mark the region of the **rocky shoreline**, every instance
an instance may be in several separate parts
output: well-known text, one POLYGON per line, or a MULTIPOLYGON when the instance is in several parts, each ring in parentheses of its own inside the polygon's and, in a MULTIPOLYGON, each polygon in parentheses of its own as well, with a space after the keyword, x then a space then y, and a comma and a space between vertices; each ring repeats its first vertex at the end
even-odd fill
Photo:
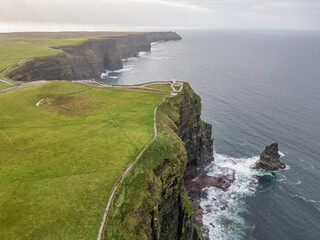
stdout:
MULTIPOLYGON (((194 166, 188 166, 184 175, 184 179, 185 187, 187 191, 189 198, 193 204, 194 209, 195 213, 195 218, 196 224, 200 226, 203 230, 203 225, 202 216, 205 210, 200 206, 200 202, 201 198, 207 198, 207 194, 205 189, 209 187, 215 187, 225 191, 232 185, 235 180, 235 171, 231 169, 225 168, 221 168, 219 169, 221 173, 214 176, 207 175, 205 168, 210 164, 212 159, 201 165, 196 167, 194 166)), ((228 207, 226 203, 225 205, 221 205, 220 210, 224 210, 228 207)), ((210 209, 206 209, 206 211, 210 211, 210 209)))
MULTIPOLYGON (((207 199, 208 195, 206 189, 210 187, 214 187, 225 192, 232 186, 236 179, 236 174, 235 170, 225 167, 221 167, 215 166, 216 175, 210 177, 207 173, 207 169, 208 165, 212 164, 213 158, 208 158, 197 165, 191 164, 187 166, 184 176, 184 184, 188 194, 188 196, 192 203, 194 208, 195 221, 198 226, 200 226, 204 234, 204 239, 208 239, 207 234, 207 230, 203 223, 203 214, 212 211, 210 206, 201 206, 201 199, 207 199)), ((280 162, 278 143, 273 143, 270 145, 266 146, 265 150, 261 153, 258 161, 249 167, 257 170, 272 171, 282 169, 286 167, 285 163, 280 162)), ((216 199, 214 198, 210 200, 220 202, 219 211, 224 211, 229 207, 227 202, 221 201, 221 199, 216 199)), ((230 223, 227 221, 221 224, 225 227, 229 227, 230 223)), ((249 183, 249 187, 252 187, 253 182, 249 183)), ((212 224, 211 222, 211 226, 214 227, 212 224)))

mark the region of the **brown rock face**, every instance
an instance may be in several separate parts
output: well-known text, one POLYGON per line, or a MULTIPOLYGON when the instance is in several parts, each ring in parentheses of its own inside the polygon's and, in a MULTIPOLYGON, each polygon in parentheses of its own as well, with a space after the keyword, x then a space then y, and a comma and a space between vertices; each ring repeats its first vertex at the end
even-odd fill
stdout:
POLYGON ((280 162, 280 156, 278 152, 279 151, 278 147, 278 143, 275 142, 270 145, 266 146, 265 150, 260 154, 260 159, 257 164, 256 168, 261 169, 263 169, 267 171, 273 171, 281 169, 283 169, 287 166, 284 163, 280 162))

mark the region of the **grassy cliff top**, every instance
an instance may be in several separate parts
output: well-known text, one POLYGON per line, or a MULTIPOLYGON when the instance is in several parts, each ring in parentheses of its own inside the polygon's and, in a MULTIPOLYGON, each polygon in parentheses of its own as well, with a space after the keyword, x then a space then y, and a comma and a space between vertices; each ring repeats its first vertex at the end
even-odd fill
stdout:
MULTIPOLYGON (((187 158, 184 143, 177 135, 178 127, 175 123, 179 122, 180 110, 178 106, 187 98, 190 100, 198 97, 191 88, 189 84, 185 83, 181 93, 172 98, 167 98, 165 102, 159 106, 157 114, 158 137, 135 164, 116 192, 110 208, 104 231, 103 239, 115 239, 132 240, 149 239, 152 234, 152 224, 155 229, 159 227, 160 222, 151 223, 151 211, 155 219, 162 218, 166 211, 172 210, 163 208, 161 214, 158 210, 160 204, 164 204, 161 199, 164 198, 168 203, 173 190, 171 187, 177 182, 182 182, 183 174, 185 169, 187 158)), ((186 192, 183 192, 181 201, 185 214, 193 214, 193 205, 188 199, 186 192)), ((169 233, 175 227, 170 225, 165 225, 169 233)), ((168 219, 169 223, 173 221, 173 219, 168 219)))
POLYGON ((7 88, 11 86, 12 86, 12 85, 2 82, 0 82, 0 90, 3 89, 7 88))
POLYGON ((54 47, 60 46, 73 45, 78 44, 85 41, 89 39, 110 37, 125 36, 132 34, 137 34, 134 32, 66 32, 37 32, 33 33, 29 32, 27 33, 0 33, 0 72, 9 67, 16 64, 20 61, 25 58, 40 57, 48 56, 57 54, 62 52, 63 50, 51 48, 54 47))
POLYGON ((79 83, 60 81, 48 83, 43 83, 0 94, 0 239, 96 239, 107 201, 114 185, 128 165, 154 136, 153 125, 153 115, 155 106, 159 104, 167 93, 135 89, 119 89, 99 88, 79 83))

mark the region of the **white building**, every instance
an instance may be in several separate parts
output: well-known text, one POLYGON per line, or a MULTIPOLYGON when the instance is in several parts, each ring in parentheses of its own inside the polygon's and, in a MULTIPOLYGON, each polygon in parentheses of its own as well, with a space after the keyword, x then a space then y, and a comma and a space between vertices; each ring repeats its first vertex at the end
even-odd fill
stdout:
POLYGON ((172 83, 175 84, 176 82, 176 80, 174 76, 172 79, 172 83))

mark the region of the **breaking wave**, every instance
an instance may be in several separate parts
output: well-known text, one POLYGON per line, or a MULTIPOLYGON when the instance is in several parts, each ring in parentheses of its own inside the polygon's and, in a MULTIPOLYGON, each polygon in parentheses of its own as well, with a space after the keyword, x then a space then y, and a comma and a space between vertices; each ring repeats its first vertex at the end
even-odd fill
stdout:
POLYGON ((105 72, 101 74, 101 78, 104 79, 118 79, 121 75, 124 72, 131 71, 129 70, 133 69, 134 65, 125 65, 124 64, 123 69, 121 69, 113 71, 106 70, 105 72))
POLYGON ((201 199, 200 205, 204 210, 203 219, 203 223, 206 229, 205 234, 211 239, 220 240, 233 239, 235 240, 244 238, 246 230, 254 229, 254 226, 250 226, 240 214, 246 212, 245 198, 254 195, 258 188, 259 178, 264 176, 268 178, 273 178, 273 175, 269 173, 252 169, 252 166, 259 160, 259 156, 255 156, 248 158, 234 158, 226 155, 214 153, 215 161, 207 167, 206 171, 209 176, 213 176, 219 174, 227 169, 230 171, 230 169, 235 171, 235 180, 231 186, 225 191, 215 187, 209 187, 205 189, 207 197, 201 199))
POLYGON ((138 53, 138 57, 142 57, 150 55, 150 54, 149 50, 148 52, 144 51, 142 51, 138 53))

